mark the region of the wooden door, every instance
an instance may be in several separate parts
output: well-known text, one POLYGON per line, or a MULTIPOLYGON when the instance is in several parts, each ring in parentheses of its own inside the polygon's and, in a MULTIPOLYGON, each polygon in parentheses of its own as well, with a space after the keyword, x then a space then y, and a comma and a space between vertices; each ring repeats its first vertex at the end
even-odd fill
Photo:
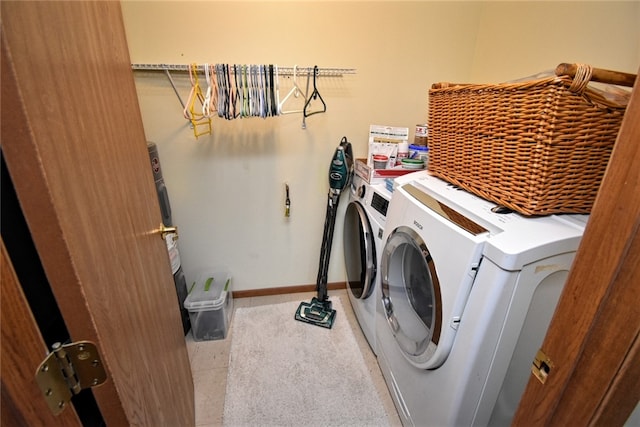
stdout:
POLYGON ((48 425, 67 426, 81 426, 76 410, 71 405, 57 417, 50 411, 35 381, 24 381, 28 378, 34 379, 35 369, 42 361, 47 349, 28 305, 5 247, 4 242, 0 242, 0 275, 2 290, 0 311, 1 317, 2 345, 1 350, 2 370, 1 375, 2 379, 1 398, 2 396, 1 422, 3 426, 27 425, 32 426, 48 425))
POLYGON ((97 344, 108 372, 108 381, 93 390, 106 423, 111 426, 128 425, 194 425, 194 398, 193 383, 167 250, 158 232, 162 221, 150 167, 119 2, 1 2, 2 22, 2 150, 22 208, 49 282, 73 340, 90 340, 97 344))
POLYGON ((571 271, 541 349, 554 363, 544 384, 531 375, 513 422, 514 426, 623 425, 640 400, 640 143, 640 88, 637 80, 611 158, 571 271))

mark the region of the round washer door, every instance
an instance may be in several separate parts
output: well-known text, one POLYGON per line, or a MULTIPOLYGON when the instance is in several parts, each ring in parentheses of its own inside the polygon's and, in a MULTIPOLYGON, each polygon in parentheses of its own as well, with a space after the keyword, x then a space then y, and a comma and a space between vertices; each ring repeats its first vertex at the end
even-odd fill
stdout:
POLYGON ((406 226, 400 226, 389 235, 381 259, 381 282, 382 308, 388 324, 402 353, 414 366, 424 369, 435 369, 442 363, 439 357, 435 357, 442 329, 442 303, 440 285, 433 259, 424 241, 414 230, 406 226))
POLYGON ((349 290, 356 299, 365 299, 369 297, 373 291, 376 272, 376 262, 375 244, 370 224, 363 206, 357 201, 351 201, 347 207, 344 220, 343 237, 345 264, 347 275, 347 282, 349 290))

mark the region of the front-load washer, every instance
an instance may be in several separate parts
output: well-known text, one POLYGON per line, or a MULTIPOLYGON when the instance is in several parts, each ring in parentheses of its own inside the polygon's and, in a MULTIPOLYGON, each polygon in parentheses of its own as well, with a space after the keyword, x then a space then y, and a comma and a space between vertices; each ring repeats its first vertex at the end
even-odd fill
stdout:
POLYGON ((403 424, 424 426, 509 425, 531 372, 532 361, 542 342, 566 279, 588 219, 587 215, 563 215, 527 218, 515 213, 496 213, 495 205, 432 176, 425 171, 396 179, 386 223, 380 271, 381 283, 376 316, 377 356, 380 367, 403 424))
POLYGON ((379 293, 379 262, 382 249, 382 236, 386 220, 386 216, 391 194, 384 184, 369 184, 359 176, 355 175, 351 187, 350 200, 345 213, 343 232, 344 253, 348 296, 361 329, 374 354, 376 353, 375 319, 377 297, 379 293))

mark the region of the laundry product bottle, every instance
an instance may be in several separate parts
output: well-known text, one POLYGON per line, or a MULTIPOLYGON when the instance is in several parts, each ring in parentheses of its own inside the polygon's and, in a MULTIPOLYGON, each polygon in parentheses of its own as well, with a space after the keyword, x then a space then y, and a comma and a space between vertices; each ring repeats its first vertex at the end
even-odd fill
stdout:
POLYGON ((398 150, 396 160, 396 165, 400 165, 402 161, 402 159, 404 159, 408 158, 409 154, 409 147, 408 142, 404 141, 399 143, 398 144, 398 150))

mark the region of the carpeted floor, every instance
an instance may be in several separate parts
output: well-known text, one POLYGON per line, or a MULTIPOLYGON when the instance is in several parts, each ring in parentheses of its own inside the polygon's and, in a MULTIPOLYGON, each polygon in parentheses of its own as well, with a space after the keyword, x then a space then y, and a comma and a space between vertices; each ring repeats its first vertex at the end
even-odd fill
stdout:
POLYGON ((325 425, 329 426, 388 426, 389 421, 347 319, 339 317, 344 312, 341 299, 333 299, 333 304, 338 313, 335 324, 331 330, 296 321, 293 316, 300 302, 294 302, 252 307, 238 307, 235 312, 224 409, 223 424, 230 427, 243 426, 325 425))

